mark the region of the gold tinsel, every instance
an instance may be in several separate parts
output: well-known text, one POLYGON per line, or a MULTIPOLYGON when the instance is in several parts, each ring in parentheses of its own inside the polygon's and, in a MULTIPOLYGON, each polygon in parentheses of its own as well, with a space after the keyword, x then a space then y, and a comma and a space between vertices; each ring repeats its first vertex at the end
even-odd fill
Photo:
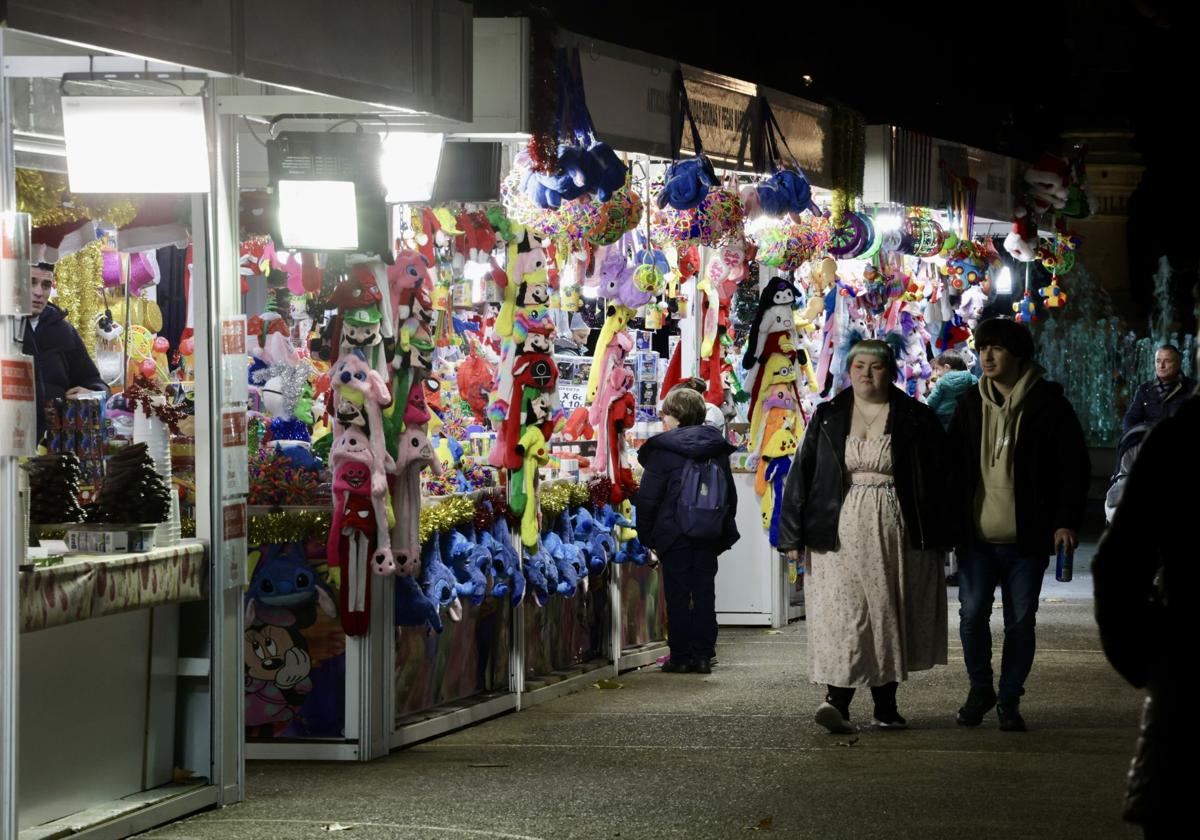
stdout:
POLYGON ((331 524, 331 513, 327 510, 316 510, 312 511, 286 511, 249 516, 248 540, 251 547, 292 542, 301 542, 327 535, 331 524))
POLYGON ((67 192, 68 181, 65 175, 26 169, 17 169, 16 178, 18 210, 31 214, 33 228, 50 227, 81 220, 107 221, 119 228, 130 223, 136 216, 139 210, 139 202, 127 196, 114 196, 94 195, 86 198, 67 192))
POLYGON ((419 531, 419 542, 425 544, 435 532, 442 532, 473 522, 475 507, 475 501, 466 497, 453 497, 422 510, 420 514, 419 531))
POLYGON ((102 290, 103 283, 102 274, 103 262, 100 240, 93 240, 81 250, 61 258, 56 262, 54 270, 57 290, 55 304, 67 312, 67 320, 74 326, 90 356, 95 360, 97 337, 97 319, 103 308, 102 290))
POLYGON ((570 482, 560 481, 543 484, 539 491, 541 502, 541 509, 545 517, 555 518, 567 508, 576 508, 586 505, 590 502, 590 494, 586 485, 570 482))

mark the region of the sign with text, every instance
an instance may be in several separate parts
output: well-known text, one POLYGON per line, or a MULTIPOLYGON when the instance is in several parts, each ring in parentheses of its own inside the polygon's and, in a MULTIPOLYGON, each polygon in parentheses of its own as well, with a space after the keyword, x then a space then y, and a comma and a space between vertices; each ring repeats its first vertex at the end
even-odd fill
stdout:
POLYGON ((223 506, 223 524, 222 563, 227 573, 226 588, 230 589, 239 588, 247 584, 246 574, 247 540, 247 508, 244 499, 223 506))
POLYGON ((31 313, 31 278, 30 274, 31 244, 30 216, 26 213, 5 212, 0 214, 0 315, 20 315, 31 313))
POLYGON ((247 416, 244 408, 224 408, 221 417, 222 452, 222 466, 224 473, 223 496, 230 497, 248 494, 247 416))
POLYGON ((248 398, 246 345, 246 319, 244 315, 221 318, 221 345, 220 349, 222 380, 221 401, 224 406, 238 404, 245 405, 248 398))
POLYGON ((26 456, 36 454, 37 436, 36 397, 33 359, 23 356, 0 356, 0 455, 15 456, 26 456))

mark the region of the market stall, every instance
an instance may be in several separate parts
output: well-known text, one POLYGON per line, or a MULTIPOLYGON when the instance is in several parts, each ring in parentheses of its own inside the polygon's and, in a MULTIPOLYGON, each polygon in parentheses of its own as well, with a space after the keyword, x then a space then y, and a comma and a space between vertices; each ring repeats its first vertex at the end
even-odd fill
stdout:
MULTIPOLYGON (((350 101, 296 91, 300 87, 372 99, 372 110, 433 108, 446 119, 470 115, 469 71, 471 26, 466 4, 443 2, 438 14, 405 21, 401 10, 383 11, 373 22, 424 44, 421 61, 394 68, 346 77, 312 68, 346 66, 335 54, 350 43, 319 40, 300 63, 260 43, 252 62, 231 32, 281 12, 271 4, 206 4, 201 17, 164 15, 147 3, 90 12, 51 3, 8 2, 0 31, 4 258, 4 307, 0 308, 5 414, 0 497, 9 516, 0 551, 0 836, 125 835, 243 797, 244 688, 256 641, 269 648, 290 638, 280 625, 247 623, 247 349, 254 349, 239 295, 236 134, 258 97, 277 96, 274 112, 352 107, 350 101), (44 341, 51 320, 79 346, 66 355, 44 341), (31 309, 31 272, 39 287, 51 295, 48 309, 31 309), (113 49, 157 53, 168 63, 113 54, 113 49), (256 78, 289 84, 285 89, 233 77, 252 68, 256 78), (61 376, 70 380, 51 400, 36 399, 61 376), (78 716, 80 691, 88 696, 88 715, 78 716)), ((331 15, 313 8, 305 21, 323 27, 331 15)), ((342 9, 335 23, 363 26, 342 9)))

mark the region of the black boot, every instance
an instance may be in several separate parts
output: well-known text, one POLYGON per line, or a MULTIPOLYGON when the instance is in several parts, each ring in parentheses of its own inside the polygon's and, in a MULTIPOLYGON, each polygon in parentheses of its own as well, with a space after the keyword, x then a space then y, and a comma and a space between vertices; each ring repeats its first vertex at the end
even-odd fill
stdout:
POLYGON ((997 695, 991 686, 984 687, 971 687, 966 703, 957 711, 957 724, 972 727, 981 725, 984 714, 996 705, 997 695))
POLYGON ((856 731, 849 719, 849 707, 855 692, 854 688, 839 687, 830 685, 824 702, 819 706, 815 716, 815 721, 824 727, 832 734, 851 734, 856 731))
POLYGON ((898 682, 891 682, 880 686, 872 686, 871 690, 874 702, 874 724, 883 729, 907 729, 907 722, 898 712, 896 697, 898 686, 898 682))

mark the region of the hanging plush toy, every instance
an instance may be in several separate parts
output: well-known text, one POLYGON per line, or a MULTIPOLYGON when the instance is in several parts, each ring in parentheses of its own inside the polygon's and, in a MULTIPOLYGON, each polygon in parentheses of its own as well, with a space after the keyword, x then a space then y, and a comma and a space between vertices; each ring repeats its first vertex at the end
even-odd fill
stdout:
MULTIPOLYGON (((428 465, 436 476, 442 476, 442 467, 424 428, 416 423, 406 427, 399 439, 393 495, 393 502, 395 525, 392 535, 393 550, 396 554, 397 574, 406 575, 413 573, 420 558, 420 543, 419 539, 421 492, 420 485, 421 470, 428 465)), ((412 402, 421 391, 419 387, 410 391, 410 409, 412 402)))
MULTIPOLYGON (((636 311, 619 304, 610 304, 607 316, 593 352, 593 359, 603 359, 610 343, 616 335, 626 328, 630 320, 636 315, 636 311)), ((603 376, 603 372, 599 366, 593 364, 590 369, 587 390, 587 400, 590 405, 596 398, 603 376)))
POLYGON ((330 372, 334 414, 343 425, 359 425, 365 428, 376 463, 385 465, 389 460, 384 438, 382 410, 392 402, 385 379, 377 371, 370 368, 362 352, 357 350, 339 359, 330 372))
POLYGON ((426 548, 421 557, 420 585, 428 601, 437 604, 440 610, 445 610, 453 622, 461 621, 462 609, 457 592, 457 581, 452 571, 442 560, 438 535, 434 534, 426 544, 426 548))
POLYGON ((782 505, 784 484, 798 446, 798 441, 791 429, 785 427, 777 430, 772 436, 765 447, 760 461, 756 478, 756 491, 761 497, 761 506, 763 526, 768 532, 770 545, 774 547, 778 545, 780 515, 782 505))
POLYGON ((331 526, 326 548, 329 564, 341 570, 340 609, 342 627, 347 635, 356 636, 366 634, 369 622, 370 593, 368 559, 374 550, 379 525, 371 493, 371 467, 362 461, 348 460, 342 463, 334 474, 332 490, 334 505, 331 526))
MULTIPOLYGON (((784 355, 774 355, 763 365, 761 397, 764 392, 770 395, 773 388, 785 386, 784 390, 794 399, 799 398, 795 388, 796 370, 793 361, 784 355)), ((750 446, 751 451, 758 451, 764 442, 762 435, 764 430, 767 411, 765 400, 761 399, 751 407, 750 446)))
POLYGON ((759 304, 749 333, 746 352, 743 358, 742 367, 747 370, 751 369, 764 350, 767 334, 792 329, 793 325, 791 310, 797 296, 797 291, 789 279, 777 276, 768 281, 761 294, 759 304))
POLYGON ((396 569, 391 549, 390 532, 393 522, 386 474, 395 472, 395 465, 388 456, 385 463, 377 463, 366 435, 356 427, 351 427, 338 434, 331 447, 329 458, 331 472, 341 475, 343 465, 349 462, 355 462, 366 465, 370 472, 370 483, 367 489, 370 495, 376 530, 375 539, 376 547, 371 556, 371 568, 377 575, 395 575, 396 569))
POLYGON ((510 497, 510 505, 513 511, 521 515, 521 536, 522 544, 531 549, 537 547, 539 540, 539 506, 537 500, 538 468, 549 461, 549 448, 542 430, 535 422, 526 427, 517 447, 517 452, 523 459, 522 467, 513 474, 513 485, 510 497))

